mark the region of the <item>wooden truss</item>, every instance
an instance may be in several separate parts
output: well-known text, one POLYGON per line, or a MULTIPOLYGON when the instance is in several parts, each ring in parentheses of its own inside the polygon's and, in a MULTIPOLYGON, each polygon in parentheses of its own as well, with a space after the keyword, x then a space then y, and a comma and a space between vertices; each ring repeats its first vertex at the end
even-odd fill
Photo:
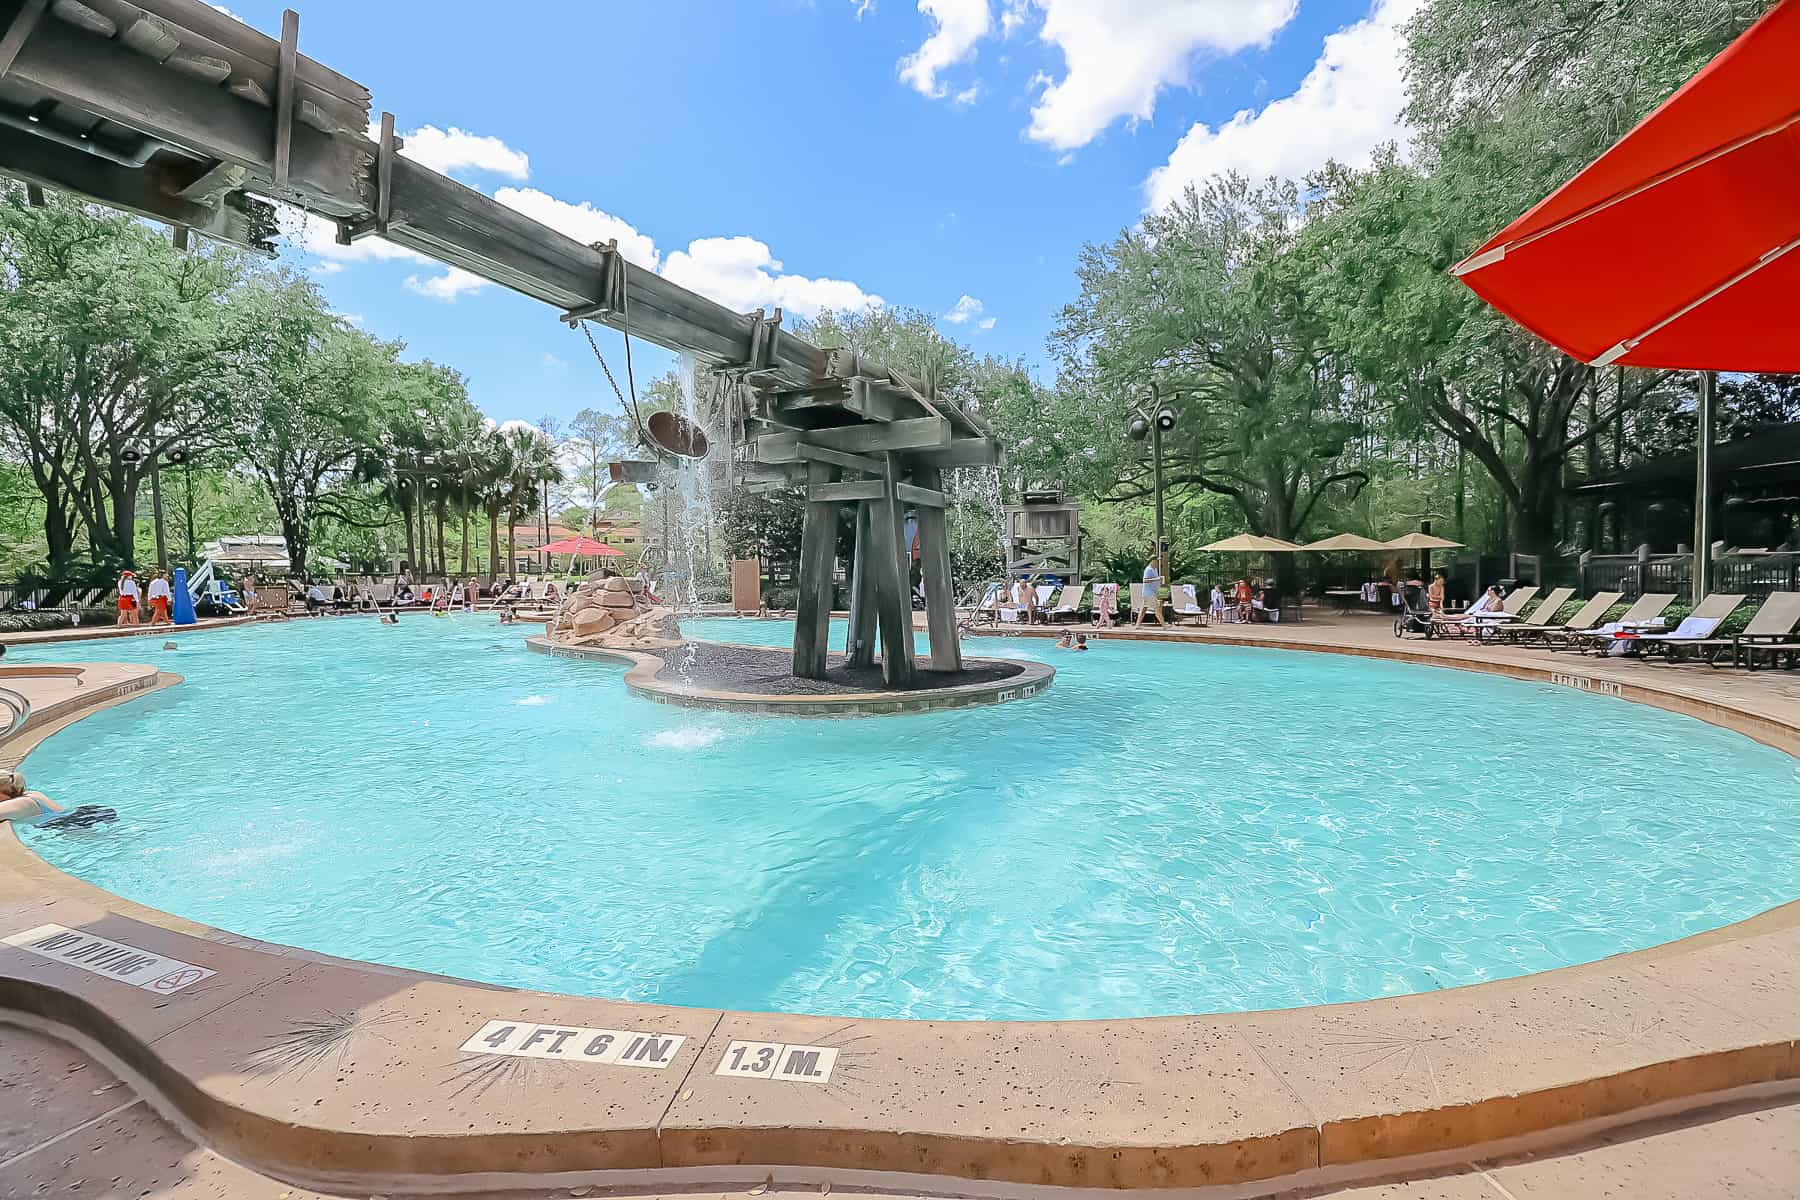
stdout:
MULTIPOLYGON (((858 506, 857 578, 868 575, 871 601, 855 607, 860 619, 879 611, 890 687, 911 682, 911 639, 887 624, 911 619, 897 523, 905 506, 919 511, 929 596, 934 667, 956 669, 941 491, 943 469, 998 462, 998 449, 979 418, 849 351, 819 348, 782 327, 781 314, 735 312, 627 260, 614 244, 585 245, 405 157, 392 114, 383 113, 371 141, 369 91, 299 52, 300 17, 285 12, 280 40, 272 39, 199 0, 0 0, 0 173, 95 199, 205 236, 272 254, 276 201, 335 222, 340 242, 376 235, 554 306, 571 325, 589 319, 674 350, 739 380, 750 398, 742 415, 743 437, 754 446, 752 474, 766 484, 808 483, 808 554, 802 556, 803 630, 818 625, 804 652, 796 637, 796 673, 814 675, 823 670, 824 627, 817 606, 829 607, 830 539, 818 540, 846 503, 858 506)), ((852 657, 872 641, 853 634, 852 657)))

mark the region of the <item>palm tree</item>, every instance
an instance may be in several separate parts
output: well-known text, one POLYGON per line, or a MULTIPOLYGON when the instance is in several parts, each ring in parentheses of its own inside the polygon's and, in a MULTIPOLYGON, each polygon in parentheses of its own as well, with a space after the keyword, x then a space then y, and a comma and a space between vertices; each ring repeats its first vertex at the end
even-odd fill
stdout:
POLYGON ((532 511, 538 500, 538 489, 541 484, 561 481, 562 475, 553 444, 538 430, 517 426, 505 431, 512 471, 507 481, 508 549, 509 562, 516 560, 516 528, 520 517, 532 511))
MULTIPOLYGON (((509 484, 514 471, 510 443, 497 430, 485 430, 481 442, 481 470, 479 478, 479 497, 488 519, 488 582, 493 584, 500 574, 499 523, 500 512, 507 507, 509 484)), ((511 575, 510 561, 506 574, 511 575)))

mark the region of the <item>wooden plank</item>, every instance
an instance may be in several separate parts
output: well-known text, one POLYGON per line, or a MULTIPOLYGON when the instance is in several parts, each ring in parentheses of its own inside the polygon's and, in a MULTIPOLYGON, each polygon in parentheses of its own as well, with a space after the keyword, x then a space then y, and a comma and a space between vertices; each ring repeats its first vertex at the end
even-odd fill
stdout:
MULTIPOLYGON (((232 59, 237 73, 247 74, 268 94, 273 94, 280 43, 203 0, 133 0, 137 7, 185 32, 198 35, 202 44, 195 45, 192 38, 183 37, 184 50, 191 47, 201 53, 232 59)), ((299 57, 300 78, 305 87, 319 90, 315 101, 325 105, 334 102, 361 109, 360 123, 344 127, 359 132, 366 127, 371 100, 369 88, 308 57, 299 57)), ((301 99, 310 98, 303 89, 301 99)))
POLYGON ((920 507, 942 509, 947 507, 947 496, 940 490, 900 482, 896 487, 897 497, 900 501, 920 507))
POLYGON ((1002 465, 1005 461, 1004 451, 998 442, 985 438, 966 438, 953 441, 949 447, 921 451, 909 456, 909 460, 916 465, 930 465, 944 469, 993 465, 1002 465))
POLYGON ((850 666, 865 667, 873 665, 876 639, 876 610, 873 588, 874 580, 869 568, 870 558, 873 552, 870 524, 873 507, 870 502, 857 504, 854 557, 852 563, 851 591, 846 651, 850 666))
POLYGON ((884 467, 882 463, 872 458, 802 442, 796 448, 798 457, 803 460, 825 462, 872 475, 882 475, 884 467))
POLYGON ((902 512, 894 493, 899 471, 898 456, 890 452, 885 459, 884 498, 871 502, 871 553, 868 569, 873 578, 873 590, 881 645, 883 685, 894 690, 911 687, 915 673, 909 582, 902 564, 901 536, 902 512))
POLYGON ((384 111, 381 116, 376 163, 377 191, 374 218, 374 228, 377 233, 385 236, 391 219, 392 209, 392 185, 393 165, 397 155, 394 114, 384 111))
POLYGON ((883 425, 857 425, 797 432, 766 434, 757 439, 757 460, 764 463, 795 461, 799 458, 797 448, 802 438, 810 444, 856 453, 920 450, 947 447, 950 443, 950 423, 944 418, 917 418, 898 421, 883 425))
POLYGON ((278 191, 285 191, 288 186, 298 61, 299 14, 289 8, 283 12, 281 45, 276 81, 272 183, 278 191))
MULTIPOLYGON (((935 506, 922 508, 917 514, 923 584, 925 593, 931 667, 940 671, 961 671, 963 667, 958 631, 945 507, 935 506)), ((941 473, 937 467, 916 468, 914 476, 922 488, 941 488, 941 473)))
MULTIPOLYGON (((798 678, 824 679, 827 667, 829 624, 839 506, 834 503, 808 500, 803 520, 793 647, 793 674, 798 678)), ((811 489, 827 486, 836 470, 828 463, 809 464, 808 476, 811 489)))
POLYGON ((808 491, 809 502, 836 503, 877 500, 885 496, 885 484, 880 480, 868 480, 810 485, 808 491))
POLYGON ((0 40, 0 77, 4 77, 27 39, 40 21, 47 7, 48 0, 25 0, 4 35, 0 40))

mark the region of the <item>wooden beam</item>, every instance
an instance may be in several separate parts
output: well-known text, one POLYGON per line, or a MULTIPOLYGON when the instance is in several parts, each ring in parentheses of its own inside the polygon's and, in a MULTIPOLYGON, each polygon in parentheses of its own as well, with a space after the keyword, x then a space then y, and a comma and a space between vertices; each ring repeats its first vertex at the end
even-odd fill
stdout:
POLYGON ((927 508, 943 509, 947 507, 947 496, 940 490, 899 482, 896 486, 897 499, 905 503, 927 508))
POLYGON ((289 8, 283 12, 281 41, 276 81, 272 184, 277 191, 285 192, 288 186, 295 103, 295 92, 298 70, 298 54, 299 14, 289 8))
POLYGON ((909 580, 902 566, 901 534, 902 512, 893 492, 900 472, 897 454, 889 453, 885 456, 884 497, 871 503, 871 554, 868 568, 872 577, 881 646, 884 686, 893 689, 911 688, 915 673, 909 580))
POLYGON ((377 190, 374 217, 374 231, 385 237, 391 220, 393 164, 397 156, 398 140, 395 135, 395 119, 393 113, 384 111, 381 115, 376 162, 376 178, 377 190))
POLYGON ((177 194, 181 199, 195 203, 208 204, 213 202, 220 196, 241 186, 247 173, 243 167, 225 162, 216 162, 191 182, 180 188, 177 194))
MULTIPOLYGON (((172 144, 197 157, 236 163, 261 180, 272 179, 270 110, 230 94, 206 81, 161 66, 118 43, 85 34, 54 20, 44 22, 19 52, 6 81, 172 144)), ((334 217, 367 216, 365 181, 374 147, 363 138, 329 136, 298 123, 291 132, 289 186, 292 198, 313 210, 334 217)))
POLYGON ((0 76, 4 78, 25 42, 39 22, 47 7, 48 0, 24 0, 4 36, 0 38, 0 76))
POLYGON ((110 206, 161 222, 186 226, 213 239, 273 254, 272 236, 277 232, 273 209, 268 204, 245 197, 231 204, 203 205, 187 202, 157 186, 153 173, 130 168, 5 127, 0 127, 0 173, 24 180, 28 185, 49 187, 94 198, 110 206))
POLYGON ((884 469, 882 463, 874 459, 803 442, 796 447, 797 456, 802 460, 824 462, 872 475, 881 475, 884 469))
POLYGON ((852 562, 851 591, 846 651, 849 665, 853 667, 866 667, 873 664, 876 641, 876 603, 874 593, 874 579, 869 565, 873 551, 870 526, 873 504, 865 502, 857 505, 854 556, 852 562))
POLYGON ((808 502, 829 503, 880 500, 885 494, 885 484, 880 480, 868 480, 820 484, 811 484, 808 489, 808 502))
MULTIPOLYGON (((837 504, 809 498, 803 520, 793 651, 793 674, 798 678, 823 679, 827 671, 829 626, 839 511, 837 504)), ((810 491, 828 487, 835 469, 826 463, 812 463, 808 468, 810 491)))
MULTIPOLYGON (((923 508, 917 515, 923 585, 926 596, 927 623, 932 669, 942 671, 961 671, 963 667, 957 623, 945 509, 941 506, 923 508)), ((923 487, 936 488, 941 487, 941 473, 935 466, 915 469, 915 477, 923 487)))
POLYGON ((949 447, 920 451, 908 456, 913 465, 929 465, 943 469, 995 465, 1002 465, 1006 459, 999 443, 987 438, 966 438, 954 440, 949 447))
POLYGON ((950 443, 950 423, 944 418, 915 418, 879 425, 856 425, 799 432, 787 432, 763 435, 757 439, 757 459, 760 463, 798 461, 797 448, 802 438, 810 444, 856 453, 920 450, 949 447, 950 443))

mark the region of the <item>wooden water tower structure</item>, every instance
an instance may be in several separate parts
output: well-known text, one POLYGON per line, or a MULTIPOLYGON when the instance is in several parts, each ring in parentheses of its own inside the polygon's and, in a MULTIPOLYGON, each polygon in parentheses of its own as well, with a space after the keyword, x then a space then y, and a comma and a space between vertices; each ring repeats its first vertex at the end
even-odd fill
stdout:
POLYGON ((1083 537, 1080 525, 1080 505, 1066 499, 1060 486, 1038 484, 1027 488, 1022 495, 1020 504, 1002 507, 1003 532, 1007 548, 1009 577, 1028 577, 1041 572, 1057 572, 1069 580, 1081 579, 1083 537))

